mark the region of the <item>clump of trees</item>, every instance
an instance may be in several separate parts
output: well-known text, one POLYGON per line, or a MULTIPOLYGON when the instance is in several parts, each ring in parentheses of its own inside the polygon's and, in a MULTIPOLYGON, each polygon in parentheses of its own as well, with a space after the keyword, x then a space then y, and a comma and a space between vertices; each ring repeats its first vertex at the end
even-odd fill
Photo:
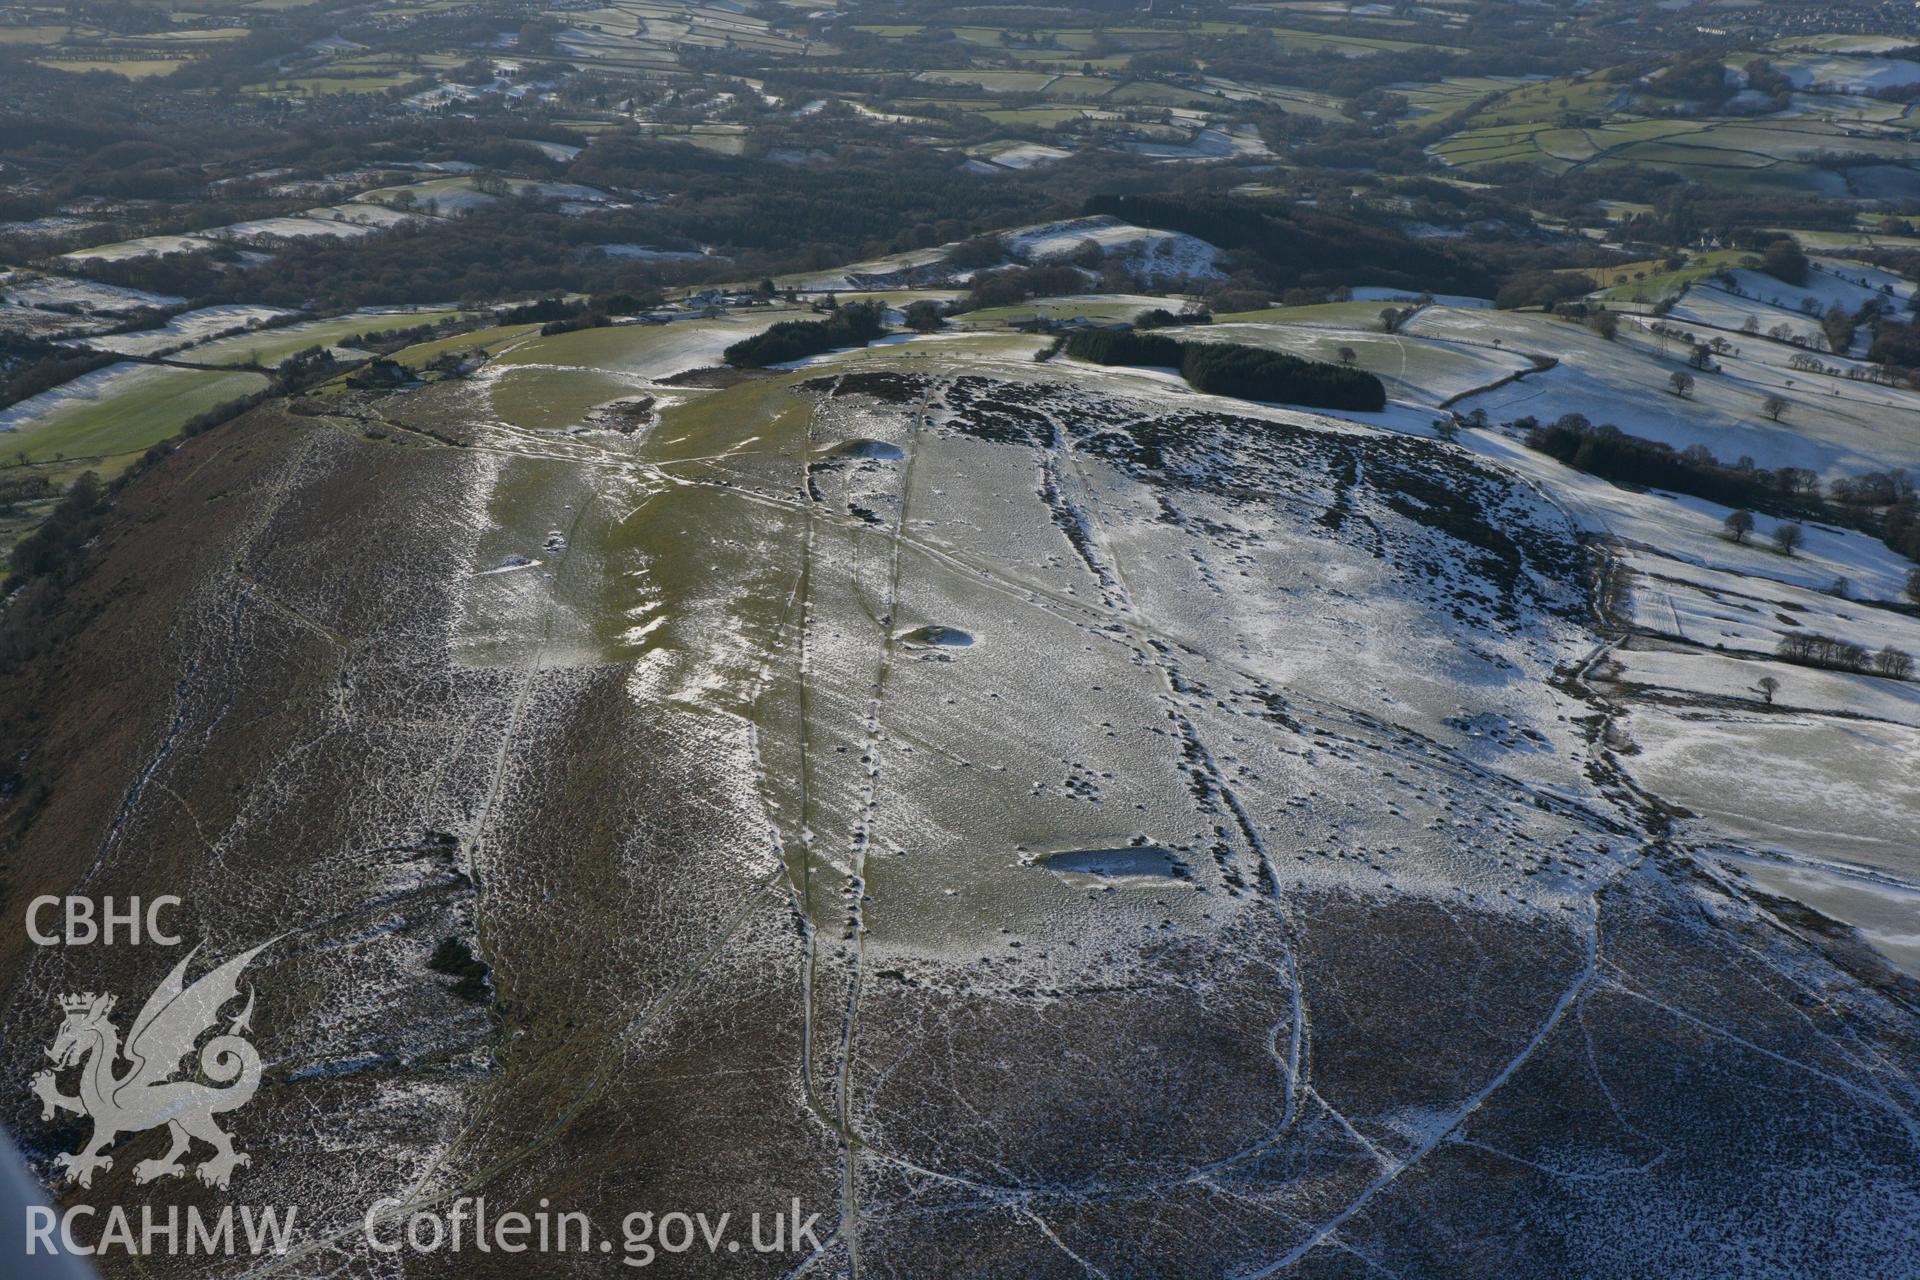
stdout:
POLYGON ((550 323, 565 320, 579 315, 586 309, 582 303, 555 296, 550 296, 504 310, 498 317, 501 324, 550 323))
POLYGON ((1193 324, 1209 324, 1213 321, 1211 313, 1204 311, 1177 314, 1164 308, 1153 308, 1139 312, 1132 321, 1135 328, 1141 330, 1162 328, 1193 324))
POLYGON ((1196 390, 1247 399, 1281 402, 1319 408, 1377 411, 1385 407, 1385 386, 1371 373, 1324 362, 1310 361, 1279 352, 1229 343, 1185 343, 1161 334, 1124 330, 1089 330, 1071 335, 1065 348, 1069 355, 1102 365, 1175 367, 1196 390))
POLYGON ((1843 355, 1850 351, 1860 322, 1856 316, 1836 304, 1829 307, 1821 318, 1821 327, 1831 352, 1843 355))
POLYGON ((0 409, 69 382, 77 377, 114 363, 122 357, 111 353, 80 351, 34 340, 0 338, 0 409))
POLYGON ((1159 366, 1179 369, 1187 344, 1168 336, 1128 329, 1083 330, 1072 334, 1066 345, 1067 354, 1098 364, 1140 367, 1159 366))
MULTIPOLYGON (((1729 538, 1742 543, 1753 528, 1753 509, 1767 510, 1776 515, 1820 518, 1879 534, 1885 545, 1908 559, 1920 560, 1920 498, 1905 470, 1866 473, 1832 480, 1823 501, 1818 475, 1801 467, 1761 468, 1745 457, 1728 465, 1700 444, 1678 451, 1664 443, 1626 434, 1611 424, 1592 424, 1582 415, 1569 413, 1550 425, 1523 418, 1516 424, 1527 429, 1526 444, 1570 466, 1617 483, 1659 488, 1707 499, 1735 509, 1722 522, 1729 538)), ((1802 526, 1784 523, 1772 533, 1774 546, 1791 556, 1805 538, 1802 526)))
POLYGON ((726 363, 738 368, 761 368, 824 353, 839 348, 864 346, 885 333, 884 310, 878 304, 862 302, 837 308, 827 318, 816 321, 787 321, 776 324, 764 332, 731 345, 722 353, 726 363))
POLYGON ((1734 89, 1729 80, 1724 59, 1718 52, 1708 50, 1683 55, 1662 71, 1652 81, 1651 88, 1661 96, 1686 101, 1705 111, 1715 111, 1732 96, 1734 89))
POLYGON ((1370 373, 1324 362, 1308 361, 1283 353, 1235 344, 1189 343, 1180 367, 1185 378, 1197 390, 1249 399, 1280 401, 1308 406, 1373 412, 1385 408, 1385 389, 1379 379, 1370 373))
MULTIPOLYGON (((1908 559, 1920 560, 1920 499, 1909 493, 1892 505, 1883 518, 1881 534, 1883 542, 1892 550, 1908 559)), ((1920 595, 1915 595, 1915 602, 1920 604, 1920 595)))
POLYGON ((1536 306, 1551 307, 1560 302, 1584 295, 1594 287, 1588 277, 1582 273, 1545 270, 1521 272, 1507 280, 1496 293, 1495 304, 1499 309, 1513 309, 1536 306))
POLYGON ((79 561, 81 550, 98 530, 98 517, 106 510, 106 494, 96 473, 88 471, 77 478, 43 524, 15 544, 9 559, 10 574, 5 588, 9 593, 30 579, 41 578, 60 580, 66 578, 79 561))
POLYGON ((18 468, 6 472, 0 472, 0 516, 9 516, 15 513, 21 505, 49 498, 55 494, 48 476, 35 473, 21 474, 18 468))
POLYGON ((1868 352, 1868 359, 1880 364, 1907 368, 1920 367, 1920 323, 1883 321, 1874 328, 1874 336, 1868 352))
POLYGON ((1804 665, 1857 673, 1865 670, 1871 658, 1869 651, 1861 645, 1813 632, 1791 632, 1781 636, 1775 654, 1782 660, 1804 665))
POLYGON ((1169 194, 1103 194, 1090 197, 1081 208, 1084 215, 1109 214, 1138 225, 1187 233, 1250 259, 1262 284, 1271 291, 1373 284, 1391 288, 1481 294, 1489 287, 1487 267, 1442 242, 1415 239, 1331 209, 1217 195, 1191 197, 1169 194))
POLYGON ((1088 292, 1088 278, 1073 266, 1061 262, 1028 266, 1014 266, 977 273, 970 282, 968 294, 961 304, 962 310, 976 310, 1015 305, 1032 297, 1063 296, 1088 292))
POLYGON ((1858 674, 1868 672, 1896 679, 1909 679, 1914 669, 1914 659, 1909 653, 1889 645, 1876 652, 1871 652, 1864 646, 1817 633, 1805 632, 1790 632, 1780 637, 1775 653, 1781 660, 1803 665, 1858 674))
POLYGON ((1098 364, 1115 366, 1180 368, 1187 344, 1164 335, 1133 330, 1084 330, 1070 336, 1065 349, 1072 356, 1098 364))
POLYGON ((541 326, 540 332, 541 336, 553 336, 588 328, 605 327, 611 324, 611 319, 604 312, 588 311, 574 317, 550 321, 541 326))
POLYGON ((489 966, 475 955, 470 945, 464 940, 455 936, 448 936, 437 946, 428 963, 430 970, 456 978, 451 988, 456 995, 473 1002, 482 1002, 488 997, 489 966))
POLYGON ((1382 333, 1395 334, 1411 319, 1417 314, 1417 308, 1412 306, 1401 308, 1389 306, 1381 310, 1378 315, 1382 333))
POLYGON ((1003 237, 989 234, 973 237, 957 244, 948 252, 946 260, 952 267, 975 270, 1000 265, 1009 259, 1011 252, 1003 237))
POLYGON ((945 326, 944 312, 939 303, 924 299, 914 301, 904 309, 903 317, 907 327, 917 333, 929 333, 937 331, 945 326))
POLYGON ((1737 508, 1761 508, 1803 502, 1817 491, 1818 477, 1801 468, 1763 469, 1744 459, 1730 465, 1722 462, 1703 446, 1694 445, 1681 452, 1664 443, 1626 434, 1611 424, 1593 424, 1580 414, 1567 414, 1550 425, 1522 420, 1527 429, 1526 444, 1572 467, 1618 483, 1656 487, 1703 498, 1737 508))
POLYGON ((1803 286, 1809 278, 1810 268, 1809 260, 1796 241, 1789 237, 1775 240, 1767 245, 1762 252, 1759 265, 1760 270, 1790 285, 1803 286))

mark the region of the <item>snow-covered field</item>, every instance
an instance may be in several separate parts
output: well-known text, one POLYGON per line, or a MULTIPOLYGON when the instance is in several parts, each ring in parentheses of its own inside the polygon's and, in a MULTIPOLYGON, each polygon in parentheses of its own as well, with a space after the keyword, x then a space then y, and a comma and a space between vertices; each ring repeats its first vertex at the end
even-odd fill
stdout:
POLYGON ((244 241, 262 237, 308 238, 312 237, 355 238, 418 219, 418 215, 374 204, 351 202, 341 205, 319 207, 284 217, 261 219, 210 228, 194 234, 148 236, 75 251, 63 256, 76 262, 98 261, 113 262, 211 249, 223 241, 244 241))
POLYGON ((1136 227, 1111 217, 1098 216, 1040 225, 1007 234, 1004 238, 1013 257, 1031 262, 1069 256, 1082 245, 1090 241, 1108 253, 1126 258, 1135 269, 1153 279, 1214 278, 1222 275, 1215 263, 1219 251, 1212 245, 1186 234, 1136 227))
POLYGON ((1530 416, 1547 423, 1572 412, 1681 449, 1700 443, 1726 462, 1748 455, 1761 467, 1799 466, 1828 477, 1920 464, 1920 392, 1794 370, 1789 364, 1801 349, 1757 335, 1719 332, 1738 352, 1715 357, 1714 372, 1690 370, 1684 342, 1660 343, 1634 317, 1622 321, 1620 338, 1611 343, 1582 328, 1538 315, 1435 307, 1420 311, 1404 331, 1556 356, 1558 366, 1461 403, 1459 410, 1485 409, 1496 422, 1530 416), (1674 395, 1668 379, 1678 371, 1695 379, 1687 397, 1674 395), (1766 402, 1777 395, 1788 403, 1778 422, 1770 418, 1766 402))
POLYGON ((1449 294, 1423 295, 1402 289, 1393 289, 1377 286, 1361 286, 1350 289, 1352 300, 1359 301, 1392 302, 1411 305, 1425 296, 1431 304, 1452 308, 1485 309, 1494 306, 1491 299, 1449 294))
POLYGON ((592 245, 587 251, 603 253, 612 257, 648 261, 696 261, 713 255, 693 250, 673 250, 628 243, 592 245))
POLYGON ((344 204, 315 208, 304 211, 299 217, 330 223, 347 222, 366 227, 380 229, 419 221, 419 215, 365 202, 349 202, 344 204))
MULTIPOLYGON (((1209 243, 1184 234, 1134 226, 1103 214, 1011 229, 1001 234, 1011 264, 1067 258, 1090 241, 1106 253, 1124 258, 1132 269, 1164 286, 1188 278, 1213 279, 1222 275, 1216 263, 1220 251, 1209 243)), ((784 278, 778 282, 808 291, 964 283, 977 269, 956 269, 944 264, 956 245, 950 244, 910 251, 827 271, 784 278)))
MULTIPOLYGON (((404 203, 407 209, 448 215, 492 203, 501 197, 478 189, 472 177, 454 176, 367 191, 356 195, 346 208, 356 204, 370 204, 391 207, 404 203)), ((597 205, 611 200, 607 192, 581 184, 508 178, 505 188, 510 195, 533 194, 545 199, 597 205)))
MULTIPOLYGON (((1920 878, 1920 776, 1910 766, 1920 748, 1920 728, 1866 718, 1711 710, 1684 714, 1652 708, 1629 713, 1622 727, 1635 746, 1633 771, 1655 791, 1705 818, 1717 835, 1885 870, 1912 885, 1920 878), (1729 779, 1751 780, 1747 785, 1729 786, 1729 779)), ((1791 698, 1796 682, 1783 678, 1784 693, 1791 698)))
POLYGON ((25 273, 13 273, 0 278, 0 296, 14 304, 31 307, 76 307, 83 311, 111 313, 182 305, 186 299, 66 277, 25 273))
POLYGON ((163 256, 175 253, 204 251, 216 247, 214 242, 204 236, 190 235, 155 235, 77 250, 61 256, 77 262, 97 261, 114 262, 153 256, 163 256))
POLYGON ((546 141, 526 139, 513 139, 521 144, 532 148, 548 159, 564 163, 570 161, 581 153, 585 149, 579 146, 546 141))
POLYGON ((1744 702, 1755 708, 1768 705, 1757 682, 1769 677, 1779 682, 1771 703, 1783 713, 1803 711, 1863 718, 1920 729, 1920 683, 1826 671, 1762 658, 1748 658, 1680 649, 1624 647, 1610 651, 1606 679, 1708 699, 1744 702))
POLYGON ((1814 352, 1825 353, 1829 350, 1818 318, 1798 309, 1780 306, 1752 297, 1742 297, 1711 285, 1695 285, 1688 288, 1669 313, 1669 319, 1676 324, 1704 326, 1730 334, 1743 333, 1750 321, 1761 335, 1772 334, 1780 325, 1814 352))
POLYGON ((994 150, 983 157, 992 164, 1007 169, 1020 170, 1044 166, 1067 158, 1073 153, 1065 149, 1037 143, 1023 143, 994 150))
POLYGON ((302 239, 315 237, 349 239, 373 234, 377 227, 343 219, 324 219, 301 216, 262 219, 232 224, 208 231, 208 235, 243 241, 264 238, 302 239))
MULTIPOLYGON (((1920 899, 1920 786, 1909 764, 1920 749, 1920 684, 1786 664, 1772 658, 1782 636, 1798 632, 1831 636, 1876 652, 1886 646, 1920 658, 1920 616, 1898 609, 1911 565, 1868 533, 1802 521, 1806 542, 1789 558, 1770 545, 1779 519, 1762 512, 1744 544, 1725 536, 1726 507, 1682 495, 1622 489, 1533 453, 1510 433, 1464 432, 1461 443, 1535 483, 1586 529, 1611 539, 1618 620, 1649 641, 1614 649, 1596 673, 1619 688, 1621 764, 1646 789, 1694 815, 1682 825, 1689 837, 1714 848, 1722 865, 1773 892, 1795 897, 1861 930, 1864 939, 1911 973, 1920 973, 1920 933, 1907 913, 1920 899), (1766 676, 1780 682, 1770 707, 1758 685, 1766 676)), ((1920 464, 1920 419, 1912 393, 1845 383, 1845 409, 1818 395, 1796 398, 1779 435, 1728 419, 1725 396, 1712 396, 1702 412, 1622 413, 1622 406, 1661 402, 1620 388, 1644 356, 1623 357, 1577 342, 1564 349, 1561 368, 1523 380, 1556 387, 1552 397, 1518 397, 1501 412, 1579 412, 1673 444, 1706 442, 1725 458, 1747 449, 1769 466, 1794 461, 1838 472, 1920 464), (1592 391, 1568 394, 1589 379, 1592 391)), ((1725 360, 1731 374, 1758 379, 1785 377, 1777 365, 1744 359, 1725 360)), ((1780 345, 1740 337, 1743 356, 1758 347, 1775 359, 1780 345)))
POLYGON ((1855 597, 1887 601, 1900 599, 1908 564, 1876 538, 1856 530, 1802 523, 1806 541, 1791 558, 1777 553, 1770 544, 1772 532, 1783 521, 1759 512, 1754 531, 1743 544, 1725 537, 1724 519, 1731 509, 1702 499, 1656 491, 1633 491, 1572 470, 1526 448, 1517 437, 1501 432, 1474 432, 1460 436, 1461 443, 1547 488, 1583 529, 1619 539, 1629 556, 1643 554, 1747 578, 1774 581, 1810 591, 1825 590, 1839 577, 1847 577, 1855 597))
POLYGON ((1879 301, 1897 310, 1913 294, 1914 284, 1886 272, 1858 264, 1816 258, 1805 285, 1793 285, 1764 273, 1739 267, 1728 272, 1738 293, 1783 310, 1805 314, 1804 307, 1810 303, 1822 314, 1834 305, 1853 313, 1869 302, 1879 301))
POLYGON ((1870 93, 1877 89, 1901 87, 1920 81, 1920 63, 1902 59, 1796 54, 1780 59, 1774 65, 1792 81, 1796 88, 1818 87, 1845 93, 1870 93))
POLYGON ((232 303, 179 314, 158 328, 89 339, 86 344, 96 349, 128 355, 149 356, 172 352, 205 340, 258 327, 273 319, 291 314, 278 308, 232 303))
POLYGON ((114 393, 117 387, 145 366, 136 363, 126 362, 111 365, 78 377, 56 388, 26 399, 0 411, 0 432, 13 432, 50 417, 56 409, 66 405, 99 400, 114 393))
POLYGON ((1273 154, 1258 134, 1241 134, 1218 128, 1204 128, 1195 131, 1187 142, 1133 141, 1120 144, 1122 149, 1147 158, 1169 161, 1200 161, 1230 158, 1251 159, 1268 157, 1273 154))
POLYGON ((1628 552, 1624 560, 1634 571, 1631 621, 1641 629, 1708 647, 1772 653, 1783 636, 1793 632, 1807 632, 1845 639, 1876 651, 1885 645, 1920 654, 1920 619, 1866 603, 1763 579, 1702 568, 1656 554, 1628 552))

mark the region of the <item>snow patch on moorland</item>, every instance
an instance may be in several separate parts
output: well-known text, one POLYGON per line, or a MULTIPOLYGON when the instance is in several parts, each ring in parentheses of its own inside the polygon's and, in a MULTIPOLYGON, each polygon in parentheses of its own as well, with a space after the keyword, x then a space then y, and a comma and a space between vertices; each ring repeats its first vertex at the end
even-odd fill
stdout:
POLYGON ((1124 258, 1139 273, 1154 279, 1219 278, 1225 275, 1216 264, 1220 251, 1208 242, 1183 233, 1144 228, 1104 215, 1044 224, 1009 233, 1004 237, 1011 255, 1017 260, 1035 262, 1068 257, 1090 241, 1106 253, 1124 258))

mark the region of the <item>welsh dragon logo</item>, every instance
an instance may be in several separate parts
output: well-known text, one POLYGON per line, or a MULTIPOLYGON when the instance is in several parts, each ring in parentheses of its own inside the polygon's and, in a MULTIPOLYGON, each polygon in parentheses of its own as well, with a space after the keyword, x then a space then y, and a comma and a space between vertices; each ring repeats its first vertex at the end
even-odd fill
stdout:
POLYGON ((111 1168, 112 1158, 103 1153, 118 1136, 167 1125, 172 1145, 162 1158, 139 1161, 133 1172, 138 1184, 186 1173, 181 1159, 197 1139, 215 1148, 215 1154, 199 1163, 194 1173, 205 1184, 225 1189, 235 1168, 251 1163, 213 1119, 247 1104, 258 1088, 262 1065, 257 1051, 241 1033, 249 1031, 254 999, 250 988, 245 1006, 198 1054, 198 1071, 213 1083, 174 1078, 199 1039, 217 1023, 220 1008, 238 996, 237 980, 247 965, 269 942, 228 960, 187 987, 182 980, 199 946, 184 957, 146 1002, 133 1023, 124 1048, 111 1018, 115 997, 90 993, 61 997, 65 1018, 48 1054, 56 1068, 38 1073, 31 1086, 43 1102, 43 1120, 63 1109, 92 1119, 93 1133, 80 1151, 56 1157, 68 1180, 87 1188, 96 1170, 111 1168), (78 1095, 61 1094, 55 1077, 58 1072, 79 1065, 78 1095))

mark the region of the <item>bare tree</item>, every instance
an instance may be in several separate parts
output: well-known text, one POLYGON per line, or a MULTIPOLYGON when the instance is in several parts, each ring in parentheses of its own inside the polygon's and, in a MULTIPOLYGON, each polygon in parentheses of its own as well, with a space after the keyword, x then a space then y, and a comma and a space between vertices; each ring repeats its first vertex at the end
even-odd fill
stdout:
POLYGON ((1776 648, 1777 655, 1786 661, 1829 669, 1856 672, 1866 671, 1874 656, 1861 645, 1817 633, 1792 631, 1782 634, 1776 648))
POLYGON ((1789 467, 1782 467, 1775 470, 1775 481, 1782 494, 1789 497, 1816 492, 1818 485, 1818 475, 1807 468, 1789 467))
POLYGON ((1911 676, 1914 668, 1914 659, 1910 654, 1891 645, 1881 649, 1873 659, 1874 670, 1880 675, 1896 679, 1905 680, 1911 676))
POLYGON ((1357 352, 1350 346, 1340 346, 1337 352, 1338 360, 1344 365, 1353 365, 1357 359, 1357 352))
POLYGON ((1737 543, 1744 543, 1746 536, 1754 529, 1755 521, 1752 511, 1742 508, 1731 511, 1722 522, 1728 535, 1737 543))
POLYGON ((1905 593, 1911 602, 1920 605, 1920 567, 1908 571, 1905 583, 1905 593))
POLYGON ((1770 395, 1763 400, 1762 411, 1771 421, 1778 422, 1789 407, 1789 403, 1785 398, 1778 395, 1770 395))
POLYGON ((1784 523, 1775 528, 1772 536, 1775 546, 1781 553, 1790 557, 1804 541, 1804 530, 1801 526, 1791 523, 1784 523))
POLYGON ((1673 394, 1681 398, 1687 398, 1694 385, 1695 381, 1691 375, 1683 371, 1676 371, 1668 378, 1668 384, 1673 394))
POLYGON ((1765 703, 1770 706, 1773 702, 1775 694, 1780 686, 1780 681, 1769 674, 1760 678, 1755 687, 1762 695, 1765 703))

